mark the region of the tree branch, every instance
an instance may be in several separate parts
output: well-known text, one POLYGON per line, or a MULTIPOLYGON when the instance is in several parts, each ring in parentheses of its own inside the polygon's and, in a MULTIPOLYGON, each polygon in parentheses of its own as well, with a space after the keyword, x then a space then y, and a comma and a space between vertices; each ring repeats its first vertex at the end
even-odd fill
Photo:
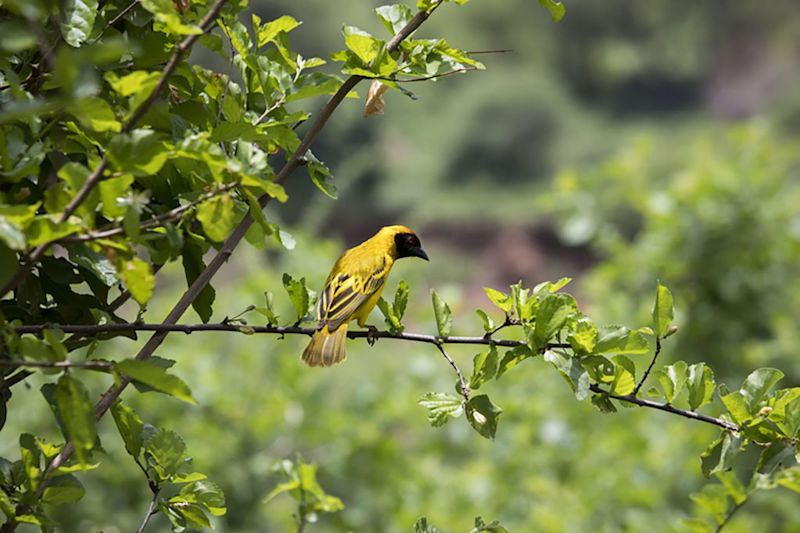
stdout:
POLYGON ((160 492, 160 488, 153 491, 153 496, 151 500, 145 515, 141 524, 136 531, 136 533, 143 533, 149 522, 152 516, 154 516, 158 511, 156 507, 158 499, 160 492))
POLYGON ((639 392, 645 381, 651 372, 658 357, 660 353, 661 349, 661 339, 656 335, 655 345, 656 344, 654 355, 648 367, 640 380, 637 384, 633 392, 633 396, 637 396, 639 392))
POLYGON ((596 384, 592 384, 589 389, 596 393, 601 394, 613 399, 640 406, 660 410, 686 418, 696 420, 718 426, 724 429, 737 432, 741 432, 742 428, 736 424, 722 419, 701 414, 695 411, 691 411, 677 408, 667 403, 661 403, 640 398, 632 394, 628 395, 617 395, 606 391, 596 384))
MULTIPOLYGON (((195 280, 168 314, 163 323, 167 325, 175 324, 226 261, 243 238, 254 221, 252 215, 248 213, 225 241, 215 256, 195 280)), ((287 178, 303 161, 307 152, 333 113, 346 96, 363 78, 359 76, 350 76, 323 107, 298 147, 277 175, 276 180, 281 185, 287 178)), ((387 44, 387 52, 395 51, 400 43, 420 26, 441 3, 437 3, 428 10, 420 10, 387 44)), ((98 420, 102 417, 131 381, 123 377, 118 385, 110 388, 102 395, 95 407, 95 413, 98 420)), ((50 462, 40 485, 40 491, 48 485, 48 476, 71 456, 73 449, 71 442, 67 442, 61 452, 50 462)), ((167 336, 167 331, 158 331, 147 341, 135 358, 141 360, 149 359, 167 336)), ((272 198, 265 194, 259 198, 259 204, 263 209, 272 198)), ((217 14, 225 0, 218 0, 211 11, 217 14)), ((168 65, 174 69, 178 62, 169 61, 168 65)), ((0 293, 0 298, 8 291, 5 287, 0 293)), ((133 118, 139 119, 141 114, 135 113, 133 118)), ((153 101, 149 98, 145 103, 153 101)), ((163 85, 160 83, 157 90, 163 85)))
POLYGON ((114 363, 107 361, 94 360, 80 361, 35 361, 13 360, 0 360, 0 367, 11 368, 22 368, 20 367, 35 368, 68 369, 73 368, 87 369, 91 370, 108 371, 114 368, 114 363))
MULTIPOLYGON (((156 86, 147 98, 135 110, 131 116, 121 129, 122 134, 130 132, 147 112, 167 85, 169 79, 186 53, 190 50, 201 34, 194 34, 186 37, 176 48, 166 65, 161 78, 156 86)), ((101 180, 104 172, 109 164, 105 154, 96 168, 88 177, 71 201, 67 204, 57 222, 59 224, 63 223, 75 212, 101 180)), ((0 290, 0 299, 9 292, 17 287, 55 241, 41 243, 25 258, 13 276, 0 290)), ((213 25, 223 6, 227 0, 217 0, 206 15, 201 21, 199 25, 203 33, 207 32, 213 25)))
MULTIPOLYGON (((228 323, 184 324, 149 323, 134 323, 114 323, 99 325, 69 325, 47 324, 11 326, 17 333, 39 333, 48 328, 57 328, 66 333, 78 334, 84 337, 104 333, 136 331, 147 331, 165 334, 171 332, 190 334, 194 332, 213 331, 223 331, 253 334, 302 335, 310 336, 315 332, 315 328, 307 328, 295 326, 259 326, 239 325, 228 323)), ((457 336, 439 337, 432 335, 416 333, 395 333, 388 331, 352 330, 347 333, 348 338, 385 338, 432 344, 459 344, 492 345, 504 347, 513 347, 527 345, 525 341, 505 339, 493 339, 482 336, 457 336)), ((568 344, 549 344, 547 348, 570 348, 568 344)))
MULTIPOLYGON (((206 201, 231 190, 238 186, 238 182, 226 184, 207 193, 184 205, 174 208, 159 215, 153 217, 140 223, 139 228, 142 231, 157 227, 163 226, 165 222, 171 221, 176 219, 182 214, 192 209, 198 205, 206 201)), ((125 233, 124 227, 119 225, 111 225, 104 228, 91 231, 85 234, 75 234, 64 237, 54 242, 63 243, 69 243, 84 242, 113 237, 125 233)))

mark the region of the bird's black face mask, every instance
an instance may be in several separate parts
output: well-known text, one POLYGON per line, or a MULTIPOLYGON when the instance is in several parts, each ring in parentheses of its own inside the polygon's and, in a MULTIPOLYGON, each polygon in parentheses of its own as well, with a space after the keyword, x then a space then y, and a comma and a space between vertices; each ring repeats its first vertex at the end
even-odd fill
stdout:
POLYGON ((409 257, 419 257, 425 260, 429 260, 428 256, 421 246, 420 240, 415 234, 409 233, 401 233, 396 235, 395 236, 395 242, 398 258, 409 257))

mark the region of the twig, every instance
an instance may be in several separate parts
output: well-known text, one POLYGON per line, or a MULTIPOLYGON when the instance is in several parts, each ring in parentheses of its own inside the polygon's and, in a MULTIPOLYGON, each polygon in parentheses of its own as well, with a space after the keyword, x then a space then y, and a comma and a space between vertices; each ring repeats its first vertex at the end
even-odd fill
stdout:
POLYGON ((397 83, 419 82, 449 76, 455 74, 463 73, 471 71, 481 70, 475 67, 464 67, 466 68, 456 69, 449 71, 421 77, 400 79, 387 77, 378 77, 373 79, 391 81, 397 83))
MULTIPOLYGON (((187 211, 206 201, 229 191, 239 185, 237 181, 222 186, 201 196, 185 205, 179 206, 140 223, 139 230, 147 230, 156 227, 161 227, 166 222, 174 220, 187 211)), ((64 237, 54 242, 63 243, 67 243, 86 242, 95 240, 108 238, 125 233, 124 227, 119 225, 113 225, 103 228, 91 231, 85 234, 75 234, 64 237)))
MULTIPOLYGON (((134 331, 149 331, 164 334, 171 332, 190 334, 196 332, 219 331, 236 332, 248 334, 303 335, 312 336, 316 329, 293 326, 252 326, 227 323, 183 324, 151 323, 131 323, 114 323, 99 325, 68 325, 46 324, 11 326, 17 333, 39 333, 46 329, 56 327, 65 333, 74 333, 85 337, 102 333, 134 331)), ((481 336, 458 336, 438 337, 433 335, 417 333, 394 333, 389 331, 351 330, 347 333, 348 338, 386 338, 433 344, 458 344, 491 345, 511 348, 526 345, 526 341, 506 339, 492 339, 481 336)), ((568 344, 552 343, 546 348, 570 348, 568 344)))
POLYGON ((466 51, 467 56, 468 55, 494 54, 508 53, 513 52, 513 49, 493 49, 489 50, 466 51))
POLYGON ((153 491, 153 496, 151 500, 146 513, 140 526, 136 531, 136 533, 143 533, 149 522, 152 516, 158 513, 158 509, 156 508, 160 492, 160 488, 153 491))
POLYGON ((507 313, 503 322, 496 327, 485 333, 484 338, 488 339, 490 338, 499 331, 507 327, 518 325, 520 323, 516 319, 512 319, 507 313))
POLYGON ((63 369, 76 368, 93 370, 106 371, 113 369, 114 365, 112 362, 95 360, 81 361, 35 361, 13 360, 0 360, 0 367, 11 368, 46 368, 63 369))
MULTIPOLYGON (((127 133, 131 131, 154 103, 166 86, 169 79, 178 66, 182 58, 199 38, 200 34, 194 34, 188 36, 178 45, 164 68, 163 73, 157 85, 149 95, 135 110, 131 116, 121 129, 121 133, 127 133)), ((64 209, 57 222, 59 224, 65 222, 79 207, 101 180, 104 172, 109 164, 105 154, 98 165, 64 209)), ((0 298, 18 286, 34 266, 38 262, 53 243, 52 241, 40 244, 28 255, 17 269, 14 275, 0 290, 0 298)), ((223 6, 227 0, 217 0, 210 10, 202 20, 199 25, 203 33, 207 32, 213 25, 223 6)))
POLYGON ((637 384, 633 392, 633 396, 637 396, 642 386, 652 370, 661 350, 661 345, 660 338, 656 335, 656 346, 655 350, 654 355, 648 367, 640 380, 637 384))
POLYGON ((459 368, 454 361, 449 355, 442 344, 442 342, 436 342, 434 343, 446 360, 447 360, 454 370, 458 378, 460 390, 465 402, 465 408, 470 399, 470 390, 459 368))
POLYGON ((742 428, 736 424, 717 418, 701 414, 695 411, 691 411, 677 408, 669 404, 656 402, 640 398, 632 394, 626 395, 617 395, 606 391, 596 384, 592 384, 590 388, 593 392, 604 395, 610 398, 644 407, 656 409, 687 418, 715 425, 730 431, 740 432, 742 428))
POLYGON ((750 498, 746 498, 740 503, 735 504, 731 511, 727 513, 723 521, 717 525, 716 530, 715 528, 715 533, 720 533, 723 529, 729 522, 736 512, 748 502, 750 498))
MULTIPOLYGON (((224 242, 218 252, 178 301, 162 323, 166 325, 175 324, 230 256, 241 241, 255 220, 249 212, 224 242)), ((276 177, 276 182, 282 184, 293 171, 297 168, 333 113, 346 96, 364 78, 356 75, 348 78, 320 111, 312 125, 293 154, 286 162, 276 177)), ((395 51, 400 43, 426 21, 442 2, 438 2, 428 10, 420 10, 387 44, 387 52, 395 51)), ((98 419, 103 416, 131 381, 123 377, 118 385, 110 387, 95 405, 95 414, 98 419)), ((62 450, 49 464, 39 488, 39 494, 48 485, 49 475, 69 458, 74 450, 72 443, 68 441, 62 450)), ((156 332, 137 354, 136 359, 143 360, 150 358, 166 337, 167 332, 156 332)), ((259 204, 263 209, 272 198, 265 194, 259 198, 259 204)), ((224 0, 218 0, 212 10, 218 12, 224 0)), ((0 297, 8 291, 2 289, 0 297)))
POLYGON ((133 0, 130 4, 119 13, 110 21, 106 25, 100 33, 92 42, 92 44, 96 43, 104 34, 110 27, 114 25, 122 18, 126 15, 138 4, 139 0, 133 0))

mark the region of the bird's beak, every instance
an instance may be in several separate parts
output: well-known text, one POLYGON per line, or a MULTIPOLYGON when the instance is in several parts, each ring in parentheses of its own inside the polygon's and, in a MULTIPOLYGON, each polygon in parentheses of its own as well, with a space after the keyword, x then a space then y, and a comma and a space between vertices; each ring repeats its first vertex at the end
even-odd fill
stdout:
POLYGON ((414 247, 410 249, 411 255, 419 257, 429 262, 429 258, 426 252, 420 247, 414 247))

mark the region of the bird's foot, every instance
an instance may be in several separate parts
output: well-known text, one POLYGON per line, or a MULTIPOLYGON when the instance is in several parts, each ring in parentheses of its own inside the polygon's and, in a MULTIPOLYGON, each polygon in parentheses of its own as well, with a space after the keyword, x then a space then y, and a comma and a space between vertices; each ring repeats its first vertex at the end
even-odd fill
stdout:
POLYGON ((366 339, 369 345, 372 346, 377 342, 378 338, 378 332, 379 332, 378 328, 372 325, 366 325, 367 333, 366 339))

